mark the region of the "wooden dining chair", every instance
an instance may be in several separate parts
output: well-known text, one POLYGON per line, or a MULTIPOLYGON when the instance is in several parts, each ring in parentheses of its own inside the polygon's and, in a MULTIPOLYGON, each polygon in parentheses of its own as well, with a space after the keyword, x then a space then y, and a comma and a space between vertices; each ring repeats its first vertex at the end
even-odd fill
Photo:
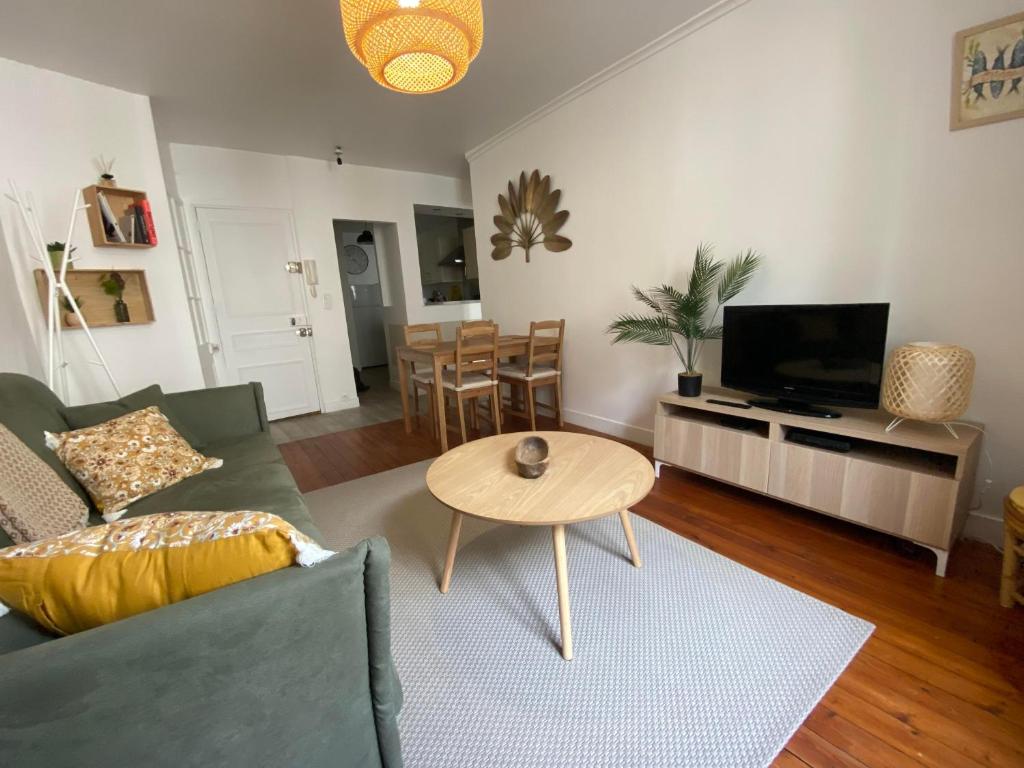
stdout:
POLYGON ((458 411, 459 429, 463 443, 467 442, 465 411, 464 405, 467 400, 471 403, 473 411, 473 424, 477 421, 476 410, 480 398, 486 397, 490 399, 491 420, 496 434, 501 434, 500 399, 498 384, 498 344, 499 330, 497 325, 491 323, 472 327, 458 327, 456 334, 455 364, 453 370, 446 370, 441 374, 446 406, 449 396, 454 400, 458 411))
POLYGON ((507 405, 503 404, 504 413, 529 418, 531 430, 536 430, 536 410, 538 405, 553 412, 560 428, 564 426, 562 410, 562 349, 564 338, 565 320, 556 320, 531 322, 527 354, 524 361, 499 366, 499 382, 510 385, 510 397, 507 405), (554 406, 536 402, 535 389, 549 386, 554 388, 554 406), (519 408, 516 402, 517 393, 519 397, 519 408))
MULTIPOLYGON (((409 365, 412 383, 412 389, 416 419, 419 425, 419 390, 423 389, 427 395, 431 420, 431 432, 435 437, 438 435, 435 391, 434 386, 434 376, 432 370, 416 372, 415 363, 410 361, 409 365)), ((428 349, 436 346, 442 342, 441 327, 439 323, 426 323, 422 324, 406 325, 403 328, 405 346, 428 349)))
MULTIPOLYGON (((493 320, 487 319, 481 319, 477 320, 464 320, 460 321, 460 327, 465 328, 479 328, 490 327, 495 325, 493 320)), ((479 426, 479 416, 478 409, 484 405, 478 400, 471 409, 469 415, 471 428, 477 429, 479 426)), ((499 410, 499 418, 500 416, 500 408, 499 410)))

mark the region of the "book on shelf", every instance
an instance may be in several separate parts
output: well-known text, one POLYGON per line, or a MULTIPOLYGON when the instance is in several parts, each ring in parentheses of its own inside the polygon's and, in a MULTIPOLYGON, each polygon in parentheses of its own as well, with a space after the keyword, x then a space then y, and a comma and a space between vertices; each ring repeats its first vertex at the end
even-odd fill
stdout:
POLYGON ((143 221, 147 238, 150 245, 157 245, 158 241, 153 219, 151 208, 148 199, 144 198, 138 201, 138 206, 142 212, 143 221))
POLYGON ((135 205, 131 207, 137 238, 136 242, 144 244, 151 244, 148 229, 146 226, 145 219, 141 205, 135 205))
POLYGON ((125 243, 127 240, 123 233, 110 205, 105 195, 102 191, 97 191, 97 199, 98 199, 104 226, 105 235, 108 242, 112 242, 125 243))
POLYGON ((131 243, 140 242, 137 240, 138 232, 136 225, 136 218, 134 212, 130 210, 121 219, 119 223, 122 232, 126 238, 126 242, 131 243))

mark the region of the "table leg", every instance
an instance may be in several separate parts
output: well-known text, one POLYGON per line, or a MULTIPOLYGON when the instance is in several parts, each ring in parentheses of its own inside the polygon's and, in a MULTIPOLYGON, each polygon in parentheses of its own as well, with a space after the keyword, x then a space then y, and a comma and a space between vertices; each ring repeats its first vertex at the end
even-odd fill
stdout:
POLYGON ((573 656, 572 637, 568 585, 567 562, 565 544, 565 525, 556 525, 552 528, 560 622, 562 654, 565 660, 571 660, 573 656))
POLYGON ((400 352, 396 352, 398 367, 401 400, 405 430, 406 434, 411 434, 412 430, 412 426, 408 399, 409 395, 409 377, 408 364, 401 356, 400 352))
POLYGON ((452 515, 449 539, 444 569, 440 589, 443 594, 448 592, 460 535, 462 520, 462 515, 457 511, 453 510, 452 515))
POLYGON ((633 565, 639 569, 642 565, 635 537, 629 516, 630 514, 629 510, 623 510, 619 512, 620 520, 625 534, 633 565))
POLYGON ((442 373, 443 367, 438 356, 433 356, 433 373, 435 385, 434 390, 436 401, 438 422, 438 426, 440 437, 442 454, 448 450, 448 432, 447 428, 444 398, 444 388, 442 385, 442 373))

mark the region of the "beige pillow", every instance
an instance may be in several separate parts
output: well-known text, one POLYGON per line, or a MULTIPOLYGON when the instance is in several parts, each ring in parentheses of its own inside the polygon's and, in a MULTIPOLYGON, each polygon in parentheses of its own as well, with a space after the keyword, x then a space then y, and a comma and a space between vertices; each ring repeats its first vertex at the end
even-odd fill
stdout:
POLYGON ((79 496, 67 486, 60 476, 5 426, 0 423, 0 526, 16 545, 72 532, 85 527, 88 521, 88 508, 79 496))
POLYGON ((46 432, 46 442, 86 490, 108 523, 118 520, 131 503, 206 470, 221 467, 221 459, 209 458, 198 452, 173 428, 157 406, 151 406, 94 426, 57 434, 46 432))

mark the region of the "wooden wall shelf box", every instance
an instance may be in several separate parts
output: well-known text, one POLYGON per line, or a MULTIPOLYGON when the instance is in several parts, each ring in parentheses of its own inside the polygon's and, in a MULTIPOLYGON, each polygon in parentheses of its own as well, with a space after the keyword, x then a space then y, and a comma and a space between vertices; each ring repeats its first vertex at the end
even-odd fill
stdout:
POLYGON ((673 393, 659 398, 656 414, 654 452, 656 475, 664 464, 678 467, 921 544, 937 554, 936 574, 944 575, 948 555, 964 524, 972 495, 980 445, 980 433, 973 429, 962 429, 957 440, 940 424, 907 422, 889 434, 884 431, 891 416, 879 410, 843 410, 842 419, 828 420, 758 409, 740 410, 707 402, 707 397, 746 401, 742 393, 707 387, 702 397, 686 398, 673 393), (846 454, 786 441, 790 429, 808 430, 853 440, 854 448, 846 454), (722 416, 748 420, 749 430, 721 424, 722 416))
MULTIPOLYGON (((102 276, 110 273, 112 269, 69 269, 66 274, 66 281, 71 292, 77 299, 81 299, 81 310, 90 329, 106 327, 139 325, 153 323, 155 318, 144 270, 132 269, 115 269, 126 281, 123 297, 129 309, 130 323, 116 322, 113 306, 115 299, 105 293, 100 283, 102 276)), ((35 269, 34 276, 44 317, 47 311, 47 281, 44 269, 35 269)), ((61 305, 59 313, 62 328, 68 330, 80 330, 80 326, 67 324, 66 312, 61 305)))
POLYGON ((94 246, 119 248, 138 249, 151 248, 155 246, 148 243, 134 243, 110 241, 107 239, 97 193, 102 192, 106 198, 115 216, 119 221, 125 214, 128 207, 136 205, 143 200, 148 200, 147 194, 142 191, 95 185, 82 189, 83 199, 90 207, 86 209, 87 217, 94 246))

